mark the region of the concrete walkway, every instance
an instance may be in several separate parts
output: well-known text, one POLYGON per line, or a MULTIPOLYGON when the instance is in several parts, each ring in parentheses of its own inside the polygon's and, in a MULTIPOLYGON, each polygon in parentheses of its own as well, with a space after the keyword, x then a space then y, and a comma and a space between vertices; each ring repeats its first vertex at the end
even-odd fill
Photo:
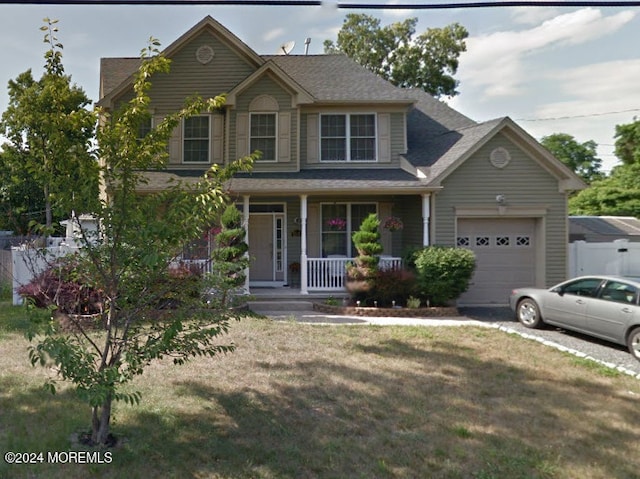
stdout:
POLYGON ((253 301, 249 303, 252 311, 275 320, 317 324, 355 324, 391 325, 428 326, 460 326, 465 325, 488 326, 488 322, 479 321, 465 316, 453 317, 431 318, 374 317, 370 317, 351 315, 335 315, 318 312, 313 309, 313 303, 309 301, 253 301))

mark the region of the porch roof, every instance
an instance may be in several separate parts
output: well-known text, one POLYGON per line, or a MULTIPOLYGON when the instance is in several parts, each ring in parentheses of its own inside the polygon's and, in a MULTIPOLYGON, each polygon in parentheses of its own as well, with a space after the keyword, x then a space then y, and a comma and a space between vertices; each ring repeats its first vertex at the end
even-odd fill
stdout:
POLYGON ((405 171, 398 169, 349 168, 333 170, 329 169, 305 170, 297 172, 249 173, 237 174, 229 183, 230 191, 241 194, 277 194, 281 193, 300 194, 320 194, 335 193, 352 195, 365 193, 386 194, 419 194, 431 190, 424 181, 405 171))
MULTIPOLYGON (((352 195, 368 193, 381 195, 404 194, 419 194, 440 189, 427 186, 427 182, 401 169, 348 168, 350 169, 329 169, 305 170, 297 172, 258 172, 237 174, 227 184, 229 190, 236 194, 269 195, 296 194, 331 194, 352 195)), ((171 181, 178 179, 185 182, 195 181, 202 177, 204 171, 184 170, 177 169, 172 170, 145 172, 147 183, 139 187, 141 192, 159 191, 167 187, 171 181)))

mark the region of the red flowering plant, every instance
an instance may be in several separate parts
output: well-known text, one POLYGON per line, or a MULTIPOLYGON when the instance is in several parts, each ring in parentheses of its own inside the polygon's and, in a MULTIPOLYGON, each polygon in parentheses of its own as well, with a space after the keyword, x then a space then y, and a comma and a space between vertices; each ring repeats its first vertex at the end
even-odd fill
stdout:
POLYGON ((403 222, 398 218, 394 216, 389 216, 384 220, 382 225, 383 229, 387 230, 391 232, 399 231, 403 229, 403 222))
POLYGON ((346 227, 347 223, 345 219, 340 217, 335 217, 337 218, 332 218, 327 220, 326 222, 326 226, 334 230, 344 230, 346 227))

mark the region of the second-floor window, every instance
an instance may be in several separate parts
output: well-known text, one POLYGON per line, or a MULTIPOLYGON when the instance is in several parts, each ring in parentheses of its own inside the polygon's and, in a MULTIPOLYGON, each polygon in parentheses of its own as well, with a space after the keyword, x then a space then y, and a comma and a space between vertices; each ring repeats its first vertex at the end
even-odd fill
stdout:
POLYGON ((185 119, 184 124, 183 147, 183 162, 188 163, 209 163, 209 116, 195 116, 190 118, 185 119))
POLYGON ((375 114, 330 114, 321 116, 320 127, 321 161, 329 162, 362 161, 376 161, 376 127, 375 114))
POLYGON ((250 119, 250 151, 260 150, 262 155, 259 161, 276 161, 276 113, 252 113, 250 119))
POLYGON ((151 132, 152 128, 152 120, 150 116, 139 123, 138 128, 137 137, 138 141, 141 141, 151 132))

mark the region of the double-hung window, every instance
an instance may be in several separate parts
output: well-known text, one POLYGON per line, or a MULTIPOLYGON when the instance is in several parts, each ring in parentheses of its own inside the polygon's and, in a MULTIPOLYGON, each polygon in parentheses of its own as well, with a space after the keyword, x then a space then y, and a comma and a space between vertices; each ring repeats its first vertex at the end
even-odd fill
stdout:
POLYGON ((252 113, 250 119, 250 151, 254 151, 258 150, 262 152, 262 155, 258 161, 273 162, 277 160, 276 153, 276 113, 252 113))
POLYGON ((151 115, 140 122, 138 126, 137 137, 138 141, 140 142, 151 132, 152 128, 152 120, 151 115))
POLYGON ((362 222, 370 213, 377 213, 377 205, 374 203, 337 203, 335 204, 323 204, 321 212, 322 250, 322 256, 327 257, 334 256, 355 257, 357 253, 351 239, 352 234, 359 229, 362 222))
POLYGON ((320 121, 320 135, 321 161, 327 162, 364 161, 376 161, 376 119, 375 114, 323 114, 320 121))
POLYGON ((196 116, 185 119, 184 123, 183 146, 183 162, 188 163, 209 163, 209 149, 210 141, 209 134, 210 130, 209 123, 209 116, 196 116))

